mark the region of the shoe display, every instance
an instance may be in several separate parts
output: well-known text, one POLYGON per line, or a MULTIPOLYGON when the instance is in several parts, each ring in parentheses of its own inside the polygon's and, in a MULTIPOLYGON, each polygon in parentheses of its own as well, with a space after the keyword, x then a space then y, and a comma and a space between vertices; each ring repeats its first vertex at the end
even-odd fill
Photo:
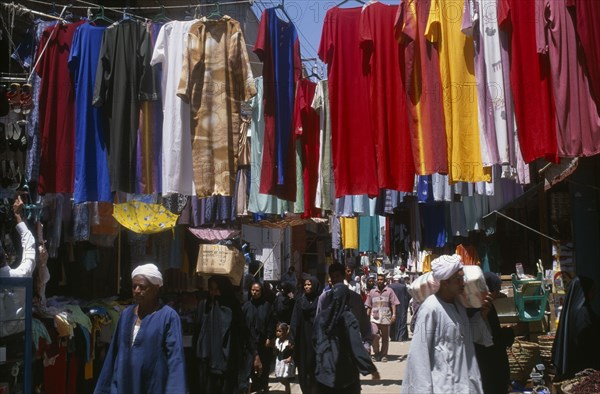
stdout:
POLYGON ((10 108, 13 112, 17 113, 21 113, 21 87, 19 83, 12 83, 9 88, 9 89, 6 93, 6 97, 9 103, 10 108))
POLYGON ((32 95, 32 85, 27 83, 21 86, 20 103, 21 111, 24 115, 28 115, 31 111, 33 106, 32 95))

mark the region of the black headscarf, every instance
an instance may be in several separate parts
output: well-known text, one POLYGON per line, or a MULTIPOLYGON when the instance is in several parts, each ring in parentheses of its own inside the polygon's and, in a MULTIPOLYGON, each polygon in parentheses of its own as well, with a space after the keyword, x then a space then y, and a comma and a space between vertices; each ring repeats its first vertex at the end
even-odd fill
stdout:
POLYGON ((330 307, 328 311, 323 311, 323 313, 329 313, 325 320, 326 323, 324 328, 327 335, 330 335, 335 328, 338 323, 342 313, 348 309, 349 290, 347 286, 343 283, 338 283, 333 286, 331 297, 332 297, 330 307))
POLYGON ((497 274, 490 272, 486 272, 485 271, 484 276, 489 292, 493 293, 501 288, 501 280, 497 274))
POLYGON ((559 319, 559 323, 552 351, 552 361, 557 369, 557 377, 562 378, 568 378, 586 368, 598 368, 600 363, 599 352, 600 343, 597 337, 598 323, 598 317, 592 309, 590 302, 586 297, 595 284, 592 279, 582 276, 578 276, 571 281, 559 319))

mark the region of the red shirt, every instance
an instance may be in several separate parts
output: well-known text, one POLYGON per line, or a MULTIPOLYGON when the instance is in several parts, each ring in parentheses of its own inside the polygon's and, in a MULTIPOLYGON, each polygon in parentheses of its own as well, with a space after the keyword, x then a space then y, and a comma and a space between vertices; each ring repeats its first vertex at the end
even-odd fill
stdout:
POLYGON ((377 179, 375 141, 369 109, 367 76, 363 67, 359 32, 361 12, 362 7, 352 8, 341 8, 335 7, 328 10, 325 16, 321 40, 318 52, 320 59, 328 65, 328 77, 332 135, 332 150, 336 196, 367 194, 371 197, 377 196, 379 191, 377 179))
POLYGON ((311 106, 315 94, 316 84, 307 79, 301 79, 297 85, 294 116, 295 133, 300 140, 302 156, 302 160, 304 191, 304 209, 303 218, 316 217, 320 217, 320 209, 315 207, 315 201, 319 169, 319 152, 320 148, 319 139, 320 125, 318 113, 311 106))
POLYGON ((74 170, 75 166, 74 157, 75 133, 75 96, 73 83, 68 65, 69 55, 74 34, 76 30, 84 21, 74 23, 64 24, 58 24, 48 28, 44 31, 40 40, 37 57, 41 57, 36 70, 41 79, 39 99, 39 129, 41 141, 39 192, 43 194, 48 193, 72 193, 74 189, 74 170), (46 47, 49 36, 51 40, 46 47))
POLYGON ((394 37, 394 28, 397 6, 387 5, 379 2, 375 2, 367 6, 361 14, 360 25, 361 46, 363 51, 364 63, 368 65, 370 80, 369 102, 371 111, 372 126, 374 131, 377 165, 378 187, 382 189, 388 189, 409 192, 413 191, 415 172, 408 121, 406 93, 402 79, 401 66, 404 62, 403 52, 394 37))
POLYGON ((523 159, 527 163, 542 157, 552 161, 557 161, 556 117, 554 99, 551 88, 548 58, 539 56, 537 52, 535 25, 535 2, 519 0, 498 0, 498 22, 501 29, 511 33, 510 44, 511 61, 510 70, 510 76, 513 93, 518 134, 523 159))

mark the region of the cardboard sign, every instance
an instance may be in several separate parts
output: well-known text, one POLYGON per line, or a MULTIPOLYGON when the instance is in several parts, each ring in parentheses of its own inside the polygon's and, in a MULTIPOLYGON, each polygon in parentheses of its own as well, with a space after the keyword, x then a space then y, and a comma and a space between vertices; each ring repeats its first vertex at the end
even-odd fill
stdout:
POLYGON ((196 269, 196 273, 203 275, 220 275, 227 276, 233 285, 239 286, 244 272, 245 261, 242 253, 234 247, 222 245, 200 245, 199 250, 196 269))

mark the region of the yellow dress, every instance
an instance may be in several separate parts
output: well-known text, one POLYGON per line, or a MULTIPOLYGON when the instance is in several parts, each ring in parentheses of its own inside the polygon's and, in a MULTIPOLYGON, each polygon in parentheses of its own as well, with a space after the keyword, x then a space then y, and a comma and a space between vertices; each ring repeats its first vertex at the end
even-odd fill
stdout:
POLYGON ((467 36, 461 31, 464 0, 431 0, 431 7, 424 36, 431 42, 437 45, 439 50, 440 74, 443 90, 443 102, 448 150, 449 182, 453 183, 461 181, 470 182, 491 181, 491 169, 483 167, 481 155, 478 119, 478 99, 476 81, 474 71, 474 50, 473 39, 467 36))
POLYGON ((342 244, 344 249, 358 249, 358 218, 354 217, 350 218, 346 217, 340 217, 340 225, 342 236, 342 244))

